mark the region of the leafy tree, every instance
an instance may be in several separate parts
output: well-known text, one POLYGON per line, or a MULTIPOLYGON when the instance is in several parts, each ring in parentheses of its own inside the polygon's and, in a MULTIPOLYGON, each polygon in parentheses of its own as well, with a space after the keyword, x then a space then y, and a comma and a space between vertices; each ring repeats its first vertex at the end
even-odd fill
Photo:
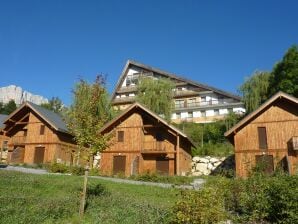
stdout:
POLYGON ((141 103, 145 105, 150 109, 156 113, 163 116, 168 121, 170 121, 173 108, 173 90, 175 86, 173 82, 171 80, 167 79, 155 79, 147 77, 143 78, 142 77, 139 81, 137 92, 136 100, 141 103))
POLYGON ((51 110, 55 112, 56 113, 61 113, 63 109, 64 106, 63 105, 62 100, 57 97, 53 97, 48 101, 50 102, 41 104, 41 106, 49 110, 51 110))
POLYGON ((269 80, 270 85, 269 86, 269 95, 271 96, 280 90, 296 97, 298 97, 298 46, 296 45, 288 49, 288 50, 280 62, 278 62, 274 67, 271 76, 269 80))
POLYGON ((76 85, 73 91, 73 102, 69 109, 67 113, 68 117, 67 116, 66 122, 71 132, 74 136, 77 143, 81 150, 81 155, 84 155, 87 162, 90 162, 90 158, 107 147, 109 138, 109 135, 101 135, 99 131, 107 121, 111 119, 113 114, 112 109, 108 95, 105 85, 105 79, 99 74, 96 78, 95 82, 90 84, 84 80, 81 79, 76 85))
POLYGON ((9 114, 16 110, 17 108, 17 106, 14 100, 10 100, 8 103, 3 106, 3 108, 2 113, 5 114, 9 114))
POLYGON ((247 113, 253 111, 257 108, 265 101, 268 99, 268 93, 269 81, 270 73, 257 71, 253 75, 246 79, 246 81, 240 86, 239 90, 241 93, 243 97, 243 102, 244 102, 247 113))
POLYGON ((0 103, 0 114, 3 114, 4 112, 4 105, 1 101, 0 103))

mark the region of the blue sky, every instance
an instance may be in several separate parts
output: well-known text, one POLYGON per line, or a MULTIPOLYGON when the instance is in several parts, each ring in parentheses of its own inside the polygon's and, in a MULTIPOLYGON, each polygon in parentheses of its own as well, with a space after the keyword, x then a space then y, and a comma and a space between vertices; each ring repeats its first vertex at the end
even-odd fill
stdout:
POLYGON ((287 49, 294 44, 298 44, 298 1, 265 0, 259 1, 204 1, 176 0, 120 1, 111 0, 107 1, 47 0, 18 0, 0 0, 0 86, 15 84, 30 92, 48 97, 57 96, 67 104, 71 103, 71 90, 79 77, 92 81, 98 73, 108 74, 108 88, 111 92, 128 58, 132 59, 185 77, 200 82, 235 93, 245 78, 257 70, 270 70, 277 61, 281 59, 287 49))

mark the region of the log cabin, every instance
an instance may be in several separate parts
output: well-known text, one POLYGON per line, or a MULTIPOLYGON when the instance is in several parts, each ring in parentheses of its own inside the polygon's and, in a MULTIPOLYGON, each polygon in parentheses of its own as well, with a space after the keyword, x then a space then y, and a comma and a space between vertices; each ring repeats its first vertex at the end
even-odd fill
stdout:
POLYGON ((235 152, 236 175, 240 177, 244 177, 248 176, 252 168, 258 165, 263 166, 263 170, 270 173, 279 167, 285 170, 291 174, 296 174, 298 166, 298 99, 282 92, 278 92, 253 112, 248 115, 239 122, 224 134, 234 146, 235 152))
POLYGON ((100 169, 102 174, 109 175, 114 175, 120 173, 126 176, 148 173, 157 173, 165 175, 185 175, 191 170, 191 148, 193 144, 189 138, 182 132, 168 123, 163 119, 139 103, 135 103, 118 116, 104 126, 101 130, 102 134, 110 133, 112 136, 109 147, 101 153, 100 169))
POLYGON ((3 130, 5 126, 3 122, 8 116, 9 115, 0 114, 0 163, 6 163, 7 156, 8 144, 9 137, 5 135, 4 131, 3 130))
POLYGON ((132 60, 128 60, 119 78, 112 95, 112 105, 117 110, 124 110, 135 102, 139 80, 144 77, 155 79, 160 79, 162 78, 171 80, 175 85, 173 92, 173 98, 174 110, 171 116, 171 121, 177 123, 185 122, 206 123, 213 122, 220 119, 224 119, 228 114, 233 112, 235 113, 242 114, 245 112, 244 105, 239 96, 233 94, 223 90, 204 84, 187 79, 182 76, 175 74, 138 62, 132 60))
POLYGON ((74 159, 74 154, 77 149, 77 147, 62 118, 57 114, 40 106, 34 104, 30 102, 26 102, 17 109, 4 120, 4 125, 3 132, 9 137, 8 144, 8 163, 14 163, 39 164, 55 162, 64 163, 68 165, 72 164, 74 159))

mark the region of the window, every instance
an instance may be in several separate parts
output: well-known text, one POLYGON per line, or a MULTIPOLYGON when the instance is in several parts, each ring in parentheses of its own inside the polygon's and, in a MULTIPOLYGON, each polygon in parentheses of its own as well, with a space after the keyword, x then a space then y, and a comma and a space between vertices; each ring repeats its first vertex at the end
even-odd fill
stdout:
POLYGON ((201 117, 206 117, 206 111, 201 111, 201 117))
POLYGON ((188 112, 188 118, 193 118, 193 113, 192 112, 188 112))
POLYGON ((228 113, 232 113, 233 112, 233 108, 228 108, 227 111, 228 109, 228 113))
POLYGON ((23 130, 23 136, 25 136, 26 138, 27 134, 27 130, 23 130))
POLYGON ((45 125, 41 125, 40 128, 40 135, 44 135, 45 129, 45 125))
POLYGON ((201 102, 206 102, 206 97, 204 96, 205 97, 201 97, 201 102))
POLYGON ((218 116, 219 114, 219 109, 215 109, 214 112, 214 116, 218 116))
POLYGON ((124 142, 124 131, 118 131, 117 134, 118 138, 118 142, 124 142))
POLYGON ((2 146, 2 148, 5 152, 8 148, 8 141, 3 141, 2 146))
POLYGON ((163 141, 164 139, 162 133, 158 132, 157 134, 156 132, 156 141, 163 141))
POLYGON ((176 100, 175 103, 175 108, 183 108, 184 106, 184 100, 176 100))
POLYGON ((176 119, 180 119, 181 117, 181 113, 176 113, 176 119))
POLYGON ((265 149, 269 148, 267 146, 267 139, 266 128, 264 127, 258 127, 258 131, 259 147, 261 149, 265 149))

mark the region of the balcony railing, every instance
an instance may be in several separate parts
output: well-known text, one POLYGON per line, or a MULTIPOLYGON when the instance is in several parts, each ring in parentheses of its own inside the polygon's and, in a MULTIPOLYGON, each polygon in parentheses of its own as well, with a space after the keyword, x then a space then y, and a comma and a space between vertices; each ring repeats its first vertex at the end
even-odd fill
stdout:
POLYGON ((151 141, 149 142, 145 142, 143 143, 143 147, 142 152, 165 152, 166 150, 165 144, 161 141, 151 141))
POLYGON ((237 103, 232 99, 220 99, 216 100, 213 100, 197 102, 191 102, 183 101, 183 103, 177 104, 175 104, 175 109, 187 108, 204 107, 215 105, 223 105, 233 103, 237 103))
POLYGON ((298 150, 298 136, 294 136, 293 138, 292 136, 292 146, 294 150, 298 150))
POLYGON ((22 144, 24 144, 26 141, 26 136, 15 136, 11 138, 11 143, 15 145, 22 144))

